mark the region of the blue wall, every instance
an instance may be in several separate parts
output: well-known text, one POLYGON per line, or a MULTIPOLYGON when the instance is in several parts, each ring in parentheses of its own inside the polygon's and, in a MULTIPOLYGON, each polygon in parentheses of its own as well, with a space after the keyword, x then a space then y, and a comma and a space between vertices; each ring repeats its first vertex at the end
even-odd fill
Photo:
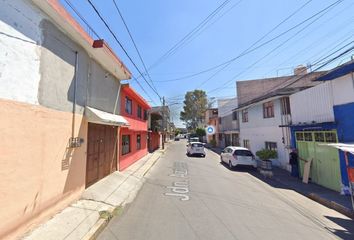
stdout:
MULTIPOLYGON (((334 113, 337 124, 338 141, 341 143, 354 143, 354 103, 348 103, 350 104, 346 104, 334 106, 334 113)), ((341 150, 340 153, 340 159, 342 176, 342 180, 344 184, 348 186, 348 177, 345 164, 345 159, 344 154, 341 150)), ((348 154, 349 158, 349 165, 353 167, 354 167, 354 157, 352 154, 348 154)))

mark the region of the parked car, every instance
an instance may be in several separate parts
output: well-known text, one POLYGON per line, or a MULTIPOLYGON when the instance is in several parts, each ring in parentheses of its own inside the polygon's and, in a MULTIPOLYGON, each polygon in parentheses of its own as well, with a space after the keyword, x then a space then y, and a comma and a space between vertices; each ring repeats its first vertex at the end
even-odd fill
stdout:
POLYGON ((187 144, 187 154, 188 156, 199 155, 203 157, 207 156, 206 155, 204 147, 204 144, 200 142, 189 142, 191 143, 187 144))
POLYGON ((189 142, 199 142, 199 138, 197 137, 191 137, 189 140, 189 142))
POLYGON ((257 163, 254 155, 248 148, 230 146, 224 149, 221 154, 221 161, 227 163, 230 169, 234 167, 241 165, 257 167, 257 163))
POLYGON ((178 136, 174 138, 175 141, 179 141, 180 140, 180 136, 179 138, 178 136))

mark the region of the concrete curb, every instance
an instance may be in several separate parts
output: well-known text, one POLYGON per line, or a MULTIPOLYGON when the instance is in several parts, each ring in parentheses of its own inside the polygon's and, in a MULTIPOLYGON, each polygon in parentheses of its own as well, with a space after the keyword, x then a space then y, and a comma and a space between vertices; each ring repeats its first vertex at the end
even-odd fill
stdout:
POLYGON ((354 219, 354 211, 344 206, 333 201, 331 201, 319 196, 318 194, 314 193, 305 193, 298 190, 286 184, 285 184, 279 179, 275 177, 275 178, 272 179, 290 188, 294 191, 322 205, 332 209, 352 219, 354 219))
MULTIPOLYGON (((95 240, 99 235, 106 227, 113 217, 115 217, 113 213, 115 209, 111 209, 107 211, 111 216, 107 219, 101 218, 97 221, 87 234, 81 239, 83 240, 95 240)), ((165 153, 166 149, 160 154, 160 155, 156 157, 150 165, 144 172, 141 179, 142 183, 144 182, 143 177, 145 176, 161 157, 161 155, 165 153)), ((132 192, 138 192, 141 188, 143 184, 142 184, 138 187, 136 186, 128 195, 126 199, 122 202, 121 206, 125 206, 132 192)), ((151 156, 149 160, 154 157, 155 156, 151 156)), ((134 197, 135 198, 136 194, 134 197)))
MULTIPOLYGON (((100 218, 90 230, 82 239, 83 240, 95 240, 98 236, 105 228, 108 224, 111 218, 107 219, 104 219, 100 218)), ((111 213, 114 211, 110 212, 111 213)))
POLYGON ((344 206, 332 201, 325 199, 314 193, 305 194, 307 197, 321 204, 338 212, 352 219, 354 219, 354 211, 344 206))

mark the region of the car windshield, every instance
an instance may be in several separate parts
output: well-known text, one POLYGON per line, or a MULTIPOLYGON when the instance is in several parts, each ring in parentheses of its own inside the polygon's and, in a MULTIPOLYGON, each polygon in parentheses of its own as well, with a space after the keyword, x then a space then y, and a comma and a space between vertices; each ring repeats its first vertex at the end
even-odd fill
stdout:
POLYGON ((192 147, 203 147, 203 144, 199 143, 194 143, 193 142, 192 147))
POLYGON ((247 150, 236 150, 234 153, 234 155, 241 156, 248 156, 252 157, 253 156, 252 152, 251 152, 247 150))

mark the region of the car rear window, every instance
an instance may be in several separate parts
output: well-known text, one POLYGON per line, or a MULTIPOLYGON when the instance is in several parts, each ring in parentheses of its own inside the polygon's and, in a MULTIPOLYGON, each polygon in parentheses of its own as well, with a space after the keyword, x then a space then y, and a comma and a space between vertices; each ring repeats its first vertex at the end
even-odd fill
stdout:
POLYGON ((203 144, 198 143, 194 143, 193 142, 192 147, 203 147, 203 144))
POLYGON ((253 156, 252 152, 251 152, 247 150, 236 150, 234 153, 234 155, 241 156, 251 156, 249 157, 253 156))

